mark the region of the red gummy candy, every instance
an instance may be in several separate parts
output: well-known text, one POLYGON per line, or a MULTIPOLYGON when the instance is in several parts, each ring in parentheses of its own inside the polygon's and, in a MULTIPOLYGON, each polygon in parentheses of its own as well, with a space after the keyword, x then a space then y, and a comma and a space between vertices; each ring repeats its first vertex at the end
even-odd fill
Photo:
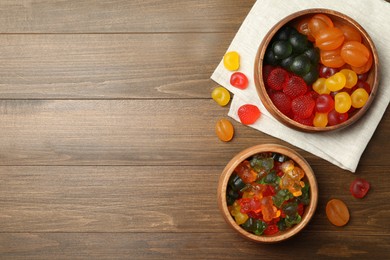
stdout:
POLYGON ((315 105, 315 102, 311 96, 307 95, 303 95, 296 98, 292 100, 292 110, 295 116, 300 117, 298 118, 304 119, 309 118, 313 113, 315 105))
POLYGON ((348 117, 348 113, 339 113, 334 109, 328 113, 328 125, 331 126, 339 124, 347 120, 349 116, 348 117))
POLYGON ((240 89, 246 89, 248 85, 248 80, 245 74, 244 74, 240 72, 236 72, 231 75, 230 82, 231 85, 240 89))
POLYGON ((263 234, 266 235, 272 235, 278 232, 279 230, 277 225, 273 224, 269 225, 268 225, 264 231, 263 234))
POLYGON ((293 116, 293 120, 301 124, 309 126, 313 126, 313 124, 314 114, 313 114, 308 118, 303 119, 299 117, 296 115, 293 116))
POLYGON ((283 92, 289 96, 289 97, 293 98, 304 95, 308 90, 308 88, 304 80, 300 77, 294 75, 290 77, 283 89, 283 92))
POLYGON ((356 198, 363 198, 367 193, 370 188, 370 183, 365 180, 360 178, 356 178, 351 184, 350 187, 350 191, 352 195, 356 198))
POLYGON ((279 111, 286 115, 287 115, 290 113, 291 109, 291 101, 290 97, 285 94, 285 93, 279 91, 272 93, 270 96, 270 98, 279 111))
POLYGON ((250 104, 244 104, 246 105, 242 105, 238 110, 238 115, 242 124, 249 125, 255 123, 259 117, 260 117, 261 113, 257 106, 250 104))
POLYGON ((316 100, 316 111, 320 113, 328 113, 335 108, 334 99, 328 94, 320 94, 316 100))
POLYGON ((277 67, 277 68, 272 69, 269 74, 266 81, 269 88, 276 90, 282 90, 289 78, 289 73, 285 70, 281 68, 277 67))

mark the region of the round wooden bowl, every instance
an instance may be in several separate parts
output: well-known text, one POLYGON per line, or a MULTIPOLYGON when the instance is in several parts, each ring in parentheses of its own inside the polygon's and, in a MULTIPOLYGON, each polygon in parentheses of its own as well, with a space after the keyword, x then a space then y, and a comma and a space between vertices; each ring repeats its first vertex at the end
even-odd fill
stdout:
POLYGON ((273 144, 264 144, 260 145, 254 146, 240 152, 229 161, 222 173, 219 180, 217 194, 218 205, 223 216, 228 225, 245 238, 252 241, 262 243, 273 243, 285 240, 297 234, 308 224, 316 209, 318 198, 318 187, 314 173, 307 161, 301 156, 293 150, 284 146, 273 144), (238 165, 239 164, 246 159, 254 155, 263 152, 272 152, 284 155, 296 162, 294 163, 303 169, 305 173, 303 180, 308 181, 310 188, 310 203, 306 207, 301 222, 289 229, 284 231, 280 231, 273 235, 256 235, 247 231, 238 225, 230 214, 227 203, 226 196, 229 179, 238 165))
POLYGON ((300 131, 309 132, 317 132, 338 130, 346 127, 352 124, 362 117, 369 108, 377 92, 379 80, 379 75, 378 71, 379 67, 379 62, 377 50, 372 40, 369 35, 362 26, 358 24, 355 20, 337 11, 325 9, 308 9, 291 14, 280 21, 267 33, 259 47, 255 60, 254 72, 254 76, 257 92, 262 102, 268 111, 279 121, 287 126, 300 131), (371 87, 371 92, 367 103, 354 114, 346 121, 340 124, 332 126, 322 127, 307 126, 299 123, 293 120, 278 110, 268 95, 263 78, 263 61, 266 50, 272 39, 279 29, 288 24, 293 25, 300 20, 313 16, 315 14, 324 14, 330 17, 334 22, 347 24, 352 26, 358 30, 362 37, 362 42, 371 52, 373 56, 373 64, 368 74, 368 78, 366 81, 371 87))

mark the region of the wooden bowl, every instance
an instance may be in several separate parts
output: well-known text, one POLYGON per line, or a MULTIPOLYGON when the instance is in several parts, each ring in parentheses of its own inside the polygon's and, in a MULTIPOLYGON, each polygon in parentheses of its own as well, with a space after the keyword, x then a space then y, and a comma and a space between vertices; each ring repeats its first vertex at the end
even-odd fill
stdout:
POLYGON ((224 169, 220 177, 218 186, 217 197, 219 208, 225 220, 231 228, 232 228, 245 238, 252 241, 262 243, 273 243, 282 241, 292 237, 298 233, 308 224, 316 209, 318 198, 318 187, 314 173, 307 161, 292 149, 280 145, 272 144, 264 144, 260 145, 254 146, 240 152, 230 160, 224 169), (297 166, 301 167, 305 174, 303 180, 308 182, 310 186, 310 203, 307 205, 303 214, 301 222, 290 228, 284 231, 280 231, 273 235, 256 235, 247 231, 237 224, 231 215, 228 208, 226 196, 229 179, 234 172, 235 168, 244 160, 256 154, 265 152, 272 152, 284 155, 293 160, 297 166))
POLYGON ((377 92, 379 80, 378 70, 379 64, 378 54, 374 44, 368 33, 353 19, 341 13, 332 10, 324 9, 309 9, 294 13, 286 17, 279 22, 267 33, 259 47, 255 60, 254 76, 256 88, 259 96, 266 109, 279 121, 287 126, 300 131, 309 132, 317 132, 337 130, 344 128, 354 123, 364 115, 370 106, 377 92), (273 37, 279 29, 288 24, 292 25, 296 24, 299 20, 311 17, 316 14, 324 14, 330 17, 334 22, 347 24, 352 26, 358 30, 362 37, 362 42, 371 52, 373 56, 373 64, 368 74, 368 78, 366 81, 371 87, 371 92, 367 103, 354 114, 346 121, 337 125, 332 126, 320 127, 309 126, 301 124, 293 120, 278 110, 271 100, 267 92, 263 78, 263 63, 265 52, 273 37))

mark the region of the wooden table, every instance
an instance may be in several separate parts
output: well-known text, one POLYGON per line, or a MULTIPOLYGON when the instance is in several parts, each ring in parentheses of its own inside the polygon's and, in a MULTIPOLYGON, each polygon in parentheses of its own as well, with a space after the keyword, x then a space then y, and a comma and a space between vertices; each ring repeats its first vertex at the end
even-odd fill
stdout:
POLYGON ((287 143, 233 121, 236 132, 233 142, 225 143, 218 141, 213 127, 218 119, 227 117, 228 107, 220 107, 209 96, 216 84, 209 79, 242 22, 255 1, 217 0, 148 1, 100 0, 67 1, 57 0, 1 0, 0 8, 0 259, 287 259, 307 257, 343 257, 383 259, 390 253, 390 160, 390 113, 386 113, 364 153, 356 174, 345 171, 307 152, 297 149, 310 163, 316 174, 320 190, 319 203, 315 216, 304 231, 286 243, 263 245, 246 241, 228 227, 217 208, 216 191, 219 176, 226 163, 239 151, 255 144, 275 143, 293 147, 287 143), (343 199, 349 207, 351 219, 347 226, 340 228, 329 223, 325 214, 325 205, 330 198, 343 199), (360 201, 349 194, 349 185, 357 177, 365 178, 373 185, 368 196, 360 201))

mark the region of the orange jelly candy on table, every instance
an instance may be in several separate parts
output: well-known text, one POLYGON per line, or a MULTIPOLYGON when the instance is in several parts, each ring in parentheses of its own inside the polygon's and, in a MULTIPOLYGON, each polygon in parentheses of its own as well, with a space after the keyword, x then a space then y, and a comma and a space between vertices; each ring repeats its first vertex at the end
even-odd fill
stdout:
POLYGON ((229 120, 225 119, 220 119, 217 123, 215 127, 215 131, 219 139, 226 142, 230 141, 233 137, 234 133, 234 129, 233 126, 229 120))
POLYGON ((358 74, 363 74, 369 71, 373 63, 373 59, 372 55, 370 55, 368 60, 366 64, 360 67, 357 67, 351 66, 351 69, 354 71, 358 74))
POLYGON ((320 50, 320 57, 321 63, 327 67, 334 68, 338 68, 342 67, 345 63, 345 62, 341 56, 341 48, 336 48, 338 49, 330 50, 320 50))
POLYGON ((341 49, 341 56, 347 64, 348 64, 354 67, 360 67, 365 65, 368 61, 371 54, 367 47, 361 43, 356 41, 349 41, 345 43, 344 43, 341 49))
POLYGON ((362 38, 360 33, 358 30, 351 26, 346 24, 339 24, 335 23, 335 27, 339 28, 343 33, 345 38, 345 41, 354 41, 361 42, 362 40, 362 38))
POLYGON ((305 18, 301 20, 300 20, 296 28, 298 31, 300 33, 307 36, 308 40, 312 42, 316 41, 315 40, 315 38, 313 37, 309 28, 309 22, 311 18, 305 18))
POLYGON ((318 33, 315 38, 316 39, 315 43, 317 47, 321 50, 334 50, 341 46, 343 44, 344 40, 344 36, 343 32, 339 29, 335 27, 327 27, 318 32, 318 33))
POLYGON ((317 35, 322 29, 330 27, 334 27, 334 25, 332 21, 327 15, 321 14, 315 14, 310 20, 308 25, 310 32, 313 36, 315 39, 317 36, 317 35))
POLYGON ((351 101, 352 107, 356 108, 360 108, 364 106, 366 103, 369 97, 369 95, 365 89, 363 88, 357 88, 351 95, 351 101))
POLYGON ((338 199, 332 199, 327 203, 326 208, 326 214, 328 219, 333 225, 338 226, 343 226, 347 224, 350 218, 349 210, 344 202, 338 199))

